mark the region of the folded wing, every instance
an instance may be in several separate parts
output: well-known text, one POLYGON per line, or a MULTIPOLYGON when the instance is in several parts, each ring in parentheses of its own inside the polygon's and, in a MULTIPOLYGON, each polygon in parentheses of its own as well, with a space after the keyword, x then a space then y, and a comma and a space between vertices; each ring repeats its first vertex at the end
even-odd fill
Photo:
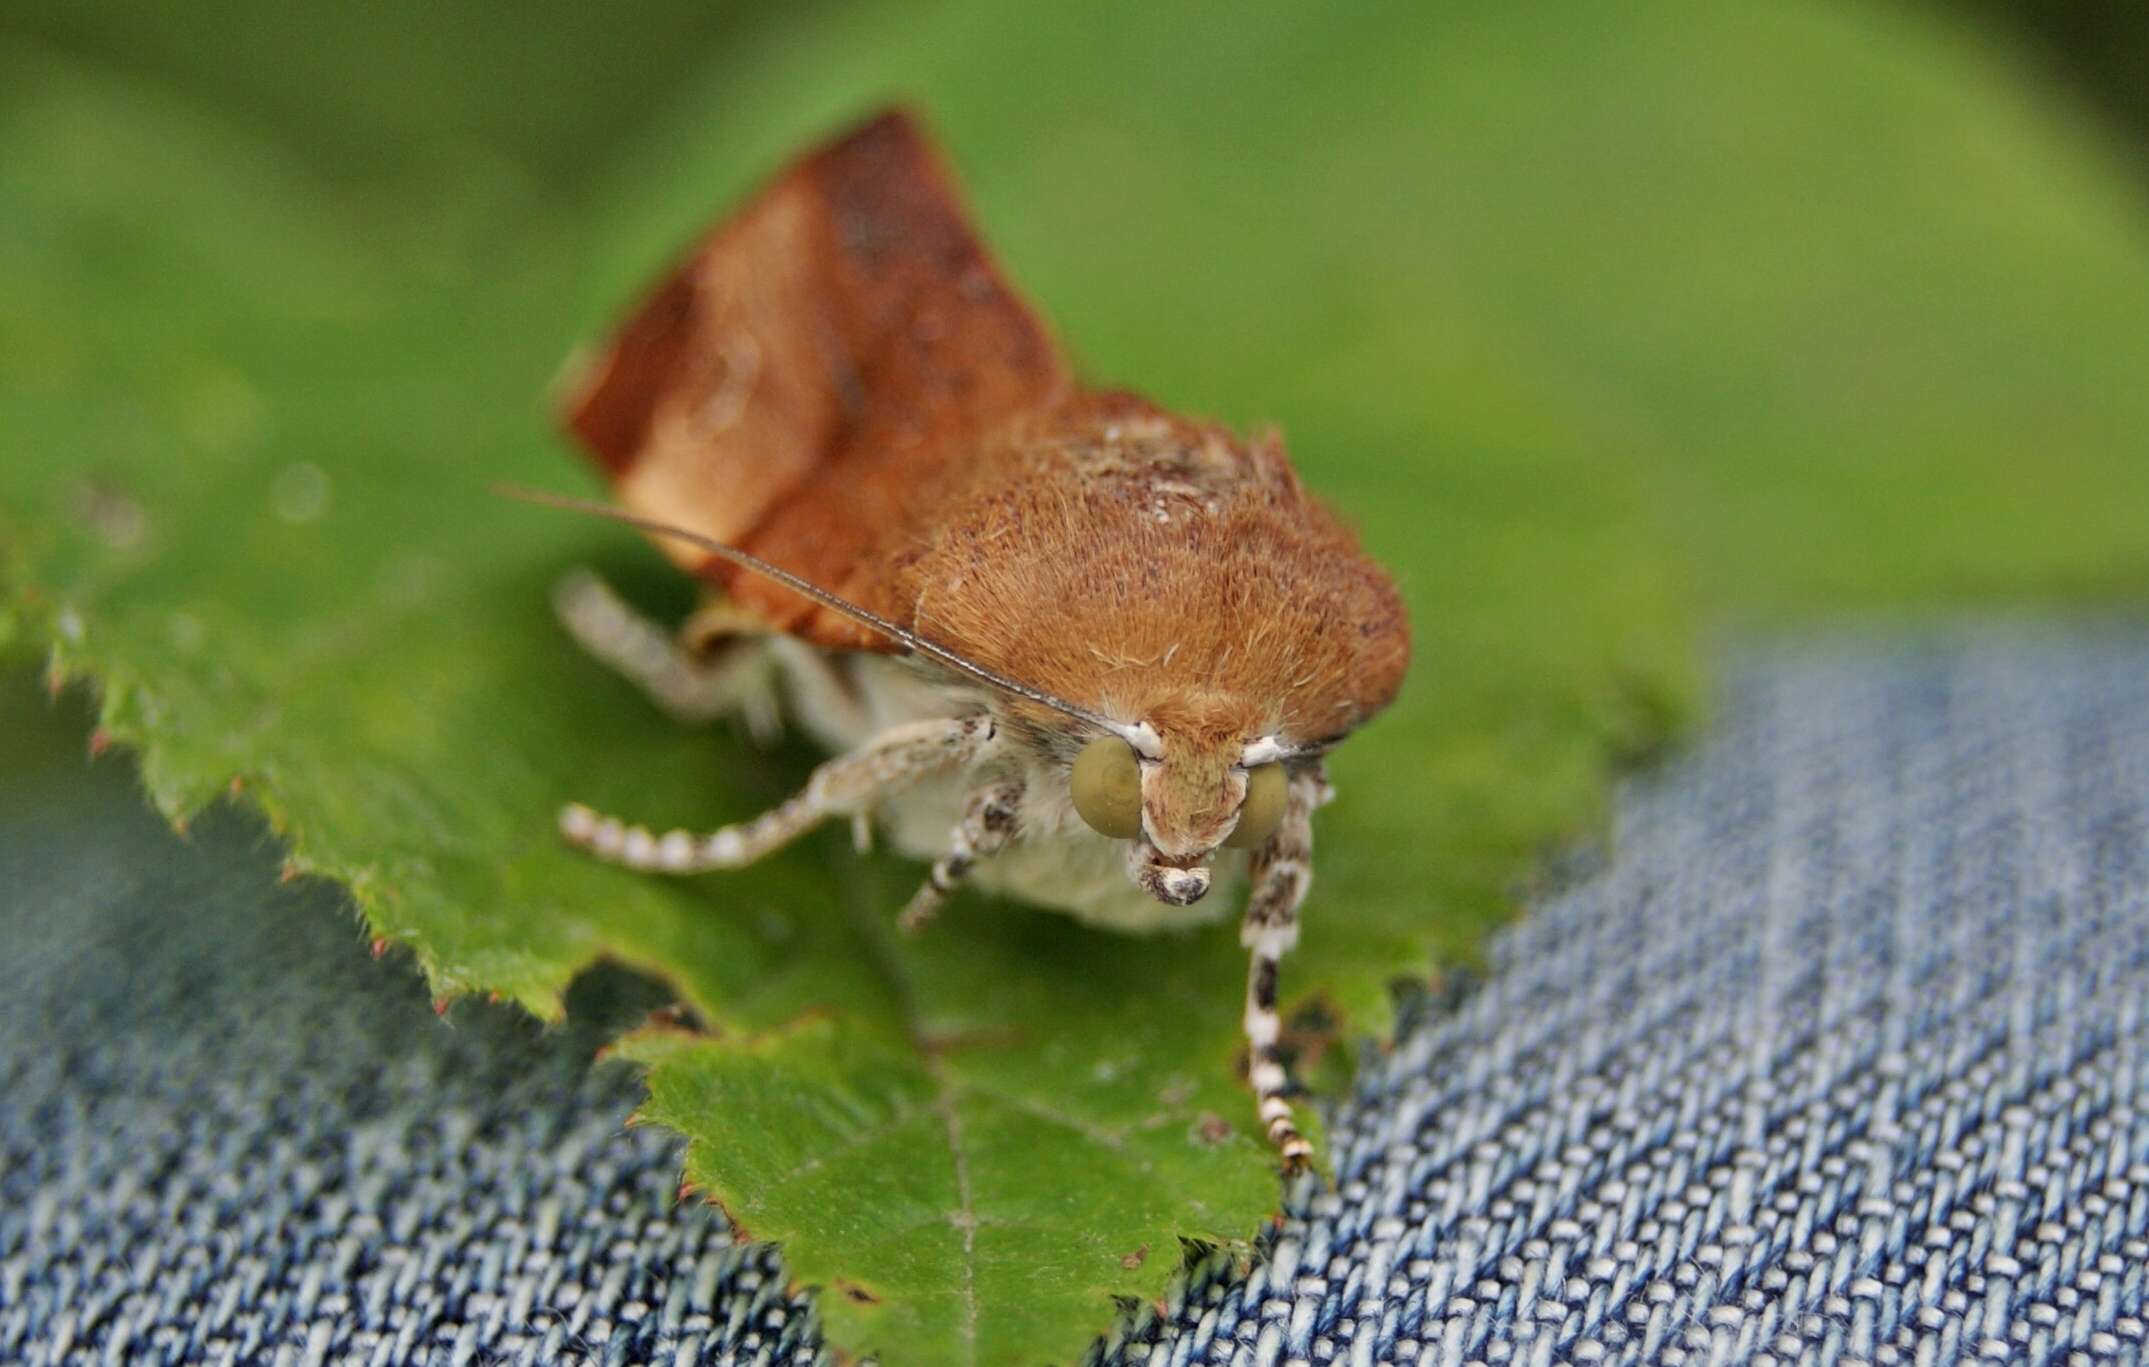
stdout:
MULTIPOLYGON (((1063 401, 1073 390, 1069 366, 1033 311, 1010 290, 970 226, 946 172, 909 115, 890 111, 796 164, 699 244, 577 376, 563 416, 607 474, 622 507, 736 545, 906 626, 910 605, 897 601, 892 561, 910 541, 918 493, 955 462, 978 457, 991 435, 1063 401)), ((890 649, 888 642, 768 580, 660 538, 662 550, 770 627, 834 648, 890 649)))

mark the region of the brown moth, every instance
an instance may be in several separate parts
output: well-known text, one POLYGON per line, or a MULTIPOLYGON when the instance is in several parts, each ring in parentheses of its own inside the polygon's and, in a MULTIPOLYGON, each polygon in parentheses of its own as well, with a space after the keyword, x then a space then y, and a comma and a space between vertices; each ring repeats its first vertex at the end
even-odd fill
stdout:
POLYGON ((620 509, 576 505, 638 526, 707 588, 706 604, 674 634, 647 623, 587 573, 562 582, 557 609, 579 642, 682 720, 739 712, 760 733, 784 710, 835 754, 798 795, 759 818, 711 832, 656 832, 573 804, 560 814, 565 838, 603 858, 651 873, 686 874, 745 865, 835 816, 870 825, 932 869, 900 920, 915 931, 966 881, 1124 932, 1148 933, 1222 915, 1217 886, 1251 882, 1240 935, 1252 954, 1244 1017, 1260 1117, 1288 1166, 1306 1160, 1278 1054, 1277 973, 1310 882, 1311 813, 1331 795, 1320 757, 1394 698, 1408 662, 1408 629, 1394 584, 1298 480, 1279 441, 1173 415, 1130 393, 1085 388, 1031 309, 1010 290, 974 233, 940 162, 910 117, 890 111, 800 161, 695 247, 573 380, 564 419, 610 478, 620 509))

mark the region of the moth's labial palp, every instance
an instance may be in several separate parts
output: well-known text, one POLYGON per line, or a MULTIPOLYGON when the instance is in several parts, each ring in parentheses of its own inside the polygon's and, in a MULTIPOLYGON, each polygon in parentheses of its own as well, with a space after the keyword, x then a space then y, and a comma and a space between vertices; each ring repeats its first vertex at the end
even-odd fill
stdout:
POLYGON ((1172 906, 1189 906, 1203 898, 1212 884, 1212 871, 1206 866, 1181 867, 1168 862, 1145 836, 1129 840, 1126 857, 1130 876, 1141 889, 1158 900, 1172 906))

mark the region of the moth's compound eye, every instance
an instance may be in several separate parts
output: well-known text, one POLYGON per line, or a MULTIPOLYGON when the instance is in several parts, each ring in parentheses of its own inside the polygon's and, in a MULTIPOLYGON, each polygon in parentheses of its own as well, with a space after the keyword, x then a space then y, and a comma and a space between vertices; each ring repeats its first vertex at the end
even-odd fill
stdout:
POLYGON ((1140 833, 1142 816, 1140 767, 1136 754, 1125 741, 1107 735, 1087 743, 1072 766, 1071 785, 1072 801, 1082 820, 1100 834, 1114 838, 1131 838, 1140 833))
POLYGON ((1248 775, 1246 792, 1238 823, 1224 843, 1232 848, 1251 848, 1264 843, 1279 825, 1285 809, 1288 783, 1282 764, 1272 761, 1255 767, 1248 775))

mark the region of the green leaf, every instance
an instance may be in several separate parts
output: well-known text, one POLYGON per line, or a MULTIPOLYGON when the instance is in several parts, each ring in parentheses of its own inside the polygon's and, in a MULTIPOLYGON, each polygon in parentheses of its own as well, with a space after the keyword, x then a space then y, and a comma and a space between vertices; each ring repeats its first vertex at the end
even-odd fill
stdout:
POLYGON ((2065 595, 2138 596, 2149 583, 2149 333, 2141 207, 2075 119, 1977 45, 1904 13, 1827 8, 1402 7, 1350 21, 1298 5, 1013 9, 980 3, 823 9, 735 23, 661 5, 610 54, 638 88, 586 80, 586 28, 414 5, 324 37, 259 14, 217 32, 144 5, 102 22, 54 8, 0 55, 1 518, 10 640, 99 685, 104 730, 137 748, 151 798, 179 818, 237 781, 288 842, 293 865, 347 884, 377 933, 411 947, 440 994, 498 992, 550 1017, 577 972, 611 958, 669 981, 707 1028, 651 1027, 618 1046, 650 1069, 649 1116, 689 1137, 688 1174, 822 1293, 831 1339, 892 1361, 1022 1363, 1074 1358, 1122 1297, 1159 1295, 1188 1240, 1247 1241, 1281 1197, 1235 1070, 1242 962, 1231 929, 1142 941, 1083 931, 1055 914, 970 898, 914 943, 890 924, 920 872, 825 834, 750 871, 675 884, 618 874, 557 848, 550 815, 568 797, 666 823, 713 826, 780 801, 814 757, 671 728, 552 628, 545 587, 564 566, 592 560, 655 609, 680 611, 687 593, 630 538, 487 497, 488 481, 583 481, 540 413, 551 370, 690 233, 787 154, 890 91, 912 94, 946 133, 990 236, 1093 370, 1191 410, 1285 424, 1304 473, 1357 520, 1412 602, 1420 664, 1396 711, 1336 756, 1304 946, 1284 974, 1312 1046, 1387 1029, 1390 982, 1469 955, 1545 849, 1593 830, 1613 765, 1648 752, 1691 707, 1701 629, 1725 617, 2065 595), (449 64, 461 35, 505 23, 521 44, 449 64))

